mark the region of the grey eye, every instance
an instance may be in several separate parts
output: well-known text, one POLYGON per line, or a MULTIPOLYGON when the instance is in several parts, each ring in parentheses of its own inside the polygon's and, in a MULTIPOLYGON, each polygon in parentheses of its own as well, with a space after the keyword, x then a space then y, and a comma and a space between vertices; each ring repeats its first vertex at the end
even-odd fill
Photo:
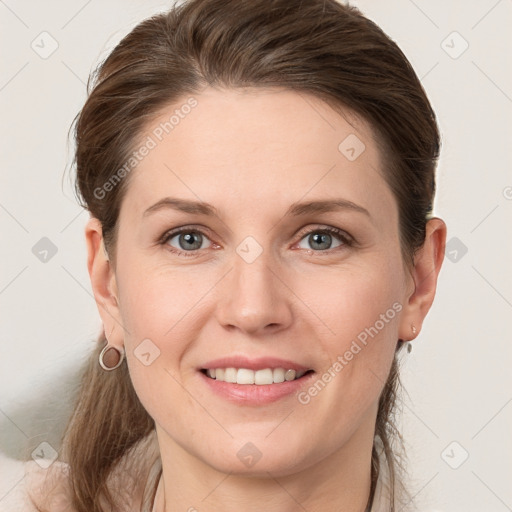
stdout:
POLYGON ((298 246, 301 248, 307 249, 326 250, 340 246, 343 242, 338 242, 338 245, 333 247, 332 244, 337 237, 329 233, 322 232, 321 230, 317 230, 308 234, 302 239, 300 243, 305 239, 310 245, 310 247, 304 247, 300 245, 298 246))
POLYGON ((206 238, 204 235, 196 231, 183 231, 185 232, 178 233, 169 237, 167 243, 173 247, 177 249, 186 250, 196 250, 204 248, 202 245, 206 238), (178 246, 174 245, 171 241, 177 238, 178 242, 178 246))

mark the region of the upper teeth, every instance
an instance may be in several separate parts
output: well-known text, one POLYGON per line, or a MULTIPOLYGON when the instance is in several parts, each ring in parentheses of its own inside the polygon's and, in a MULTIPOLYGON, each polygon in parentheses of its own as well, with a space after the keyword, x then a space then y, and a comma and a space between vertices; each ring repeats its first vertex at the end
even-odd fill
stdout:
POLYGON ((291 381, 301 377, 307 372, 303 371, 297 371, 292 369, 276 368, 274 369, 268 368, 255 371, 250 369, 240 368, 219 368, 215 369, 207 369, 207 375, 211 378, 229 383, 246 384, 266 385, 276 383, 281 383, 285 381, 291 381))

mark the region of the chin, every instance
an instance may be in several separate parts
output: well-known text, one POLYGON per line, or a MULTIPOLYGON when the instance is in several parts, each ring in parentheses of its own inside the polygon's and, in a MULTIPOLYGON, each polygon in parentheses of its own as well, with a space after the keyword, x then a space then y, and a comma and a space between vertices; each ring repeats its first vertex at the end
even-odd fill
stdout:
POLYGON ((247 455, 241 460, 232 461, 220 460, 211 461, 209 466, 220 472, 235 476, 257 478, 268 478, 269 473, 275 477, 281 477, 290 475, 298 472, 307 467, 304 461, 291 460, 286 454, 280 454, 276 457, 266 457, 262 454, 258 460, 255 456, 252 461, 247 455))
POLYGON ((302 470, 314 463, 320 450, 314 450, 315 456, 308 456, 305 450, 309 445, 309 441, 305 440, 301 443, 291 443, 285 444, 280 440, 271 442, 263 436, 253 436, 245 435, 243 441, 234 441, 228 446, 210 453, 206 456, 198 454, 206 464, 218 471, 234 475, 258 478, 263 477, 268 478, 269 472, 273 476, 286 476, 302 470))

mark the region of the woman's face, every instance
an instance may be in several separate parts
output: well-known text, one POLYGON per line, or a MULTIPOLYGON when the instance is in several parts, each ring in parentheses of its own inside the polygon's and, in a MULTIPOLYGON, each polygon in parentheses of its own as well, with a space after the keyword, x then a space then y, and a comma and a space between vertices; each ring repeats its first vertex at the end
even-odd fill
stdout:
POLYGON ((172 105, 143 133, 120 212, 115 267, 109 290, 116 298, 107 308, 124 328, 116 326, 113 338, 125 346, 130 375, 139 398, 156 423, 161 450, 190 455, 223 472, 284 475, 303 470, 329 457, 346 456, 362 445, 371 450, 379 396, 387 378, 398 338, 410 339, 409 299, 415 287, 401 257, 397 203, 383 177, 383 164, 369 126, 352 116, 349 122, 317 98, 285 90, 207 90, 172 105))

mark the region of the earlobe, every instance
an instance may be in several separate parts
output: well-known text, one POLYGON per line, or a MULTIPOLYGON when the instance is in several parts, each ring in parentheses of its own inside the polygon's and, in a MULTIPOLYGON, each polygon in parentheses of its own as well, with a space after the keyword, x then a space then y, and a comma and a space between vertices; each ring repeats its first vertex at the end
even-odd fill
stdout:
POLYGON ((104 245, 101 222, 95 218, 91 218, 86 225, 85 232, 88 257, 87 265, 94 297, 106 331, 110 332, 115 323, 120 323, 120 314, 116 295, 117 291, 114 272, 106 250, 104 245))
POLYGON ((432 218, 427 222, 425 240, 423 245, 415 254, 413 267, 411 273, 414 283, 413 291, 406 299, 402 316, 400 321, 399 338, 408 341, 415 338, 419 334, 423 322, 433 302, 436 293, 437 281, 444 257, 446 238, 446 225, 440 218, 432 218))

